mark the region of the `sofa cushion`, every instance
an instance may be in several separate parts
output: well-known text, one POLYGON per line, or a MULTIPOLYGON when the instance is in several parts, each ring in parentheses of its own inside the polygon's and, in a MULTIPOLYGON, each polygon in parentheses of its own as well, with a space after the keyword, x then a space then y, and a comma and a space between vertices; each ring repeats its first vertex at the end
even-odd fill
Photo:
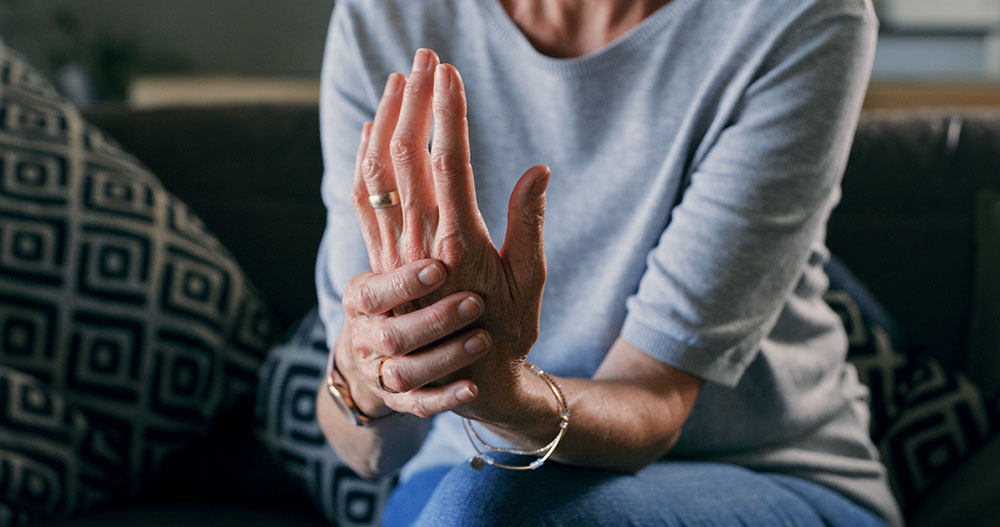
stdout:
POLYGON ((887 469, 894 492, 903 510, 908 512, 921 503, 932 489, 958 468, 983 445, 997 435, 997 418, 994 405, 985 399, 978 387, 962 374, 948 371, 936 360, 927 356, 911 357, 897 379, 896 396, 899 410, 877 445, 887 469))
POLYGON ((843 183, 843 199, 829 219, 828 246, 863 280, 904 329, 907 337, 948 368, 964 368, 969 347, 969 319, 973 285, 973 230, 976 192, 985 187, 1000 190, 1000 111, 961 111, 920 111, 868 112, 861 118, 843 183))
POLYGON ((935 491, 919 504, 907 523, 911 527, 937 527, 949 525, 967 527, 995 527, 1000 514, 1000 477, 997 468, 1000 464, 1000 437, 994 437, 988 444, 982 447, 953 473, 936 486, 935 491))
MULTIPOLYGON (((257 369, 278 328, 266 303, 246 279, 236 262, 184 203, 173 197, 139 161, 122 151, 117 144, 81 118, 78 111, 19 56, 0 43, 0 364, 29 375, 88 419, 88 448, 75 452, 114 477, 93 479, 85 472, 66 471, 61 492, 78 492, 79 496, 31 509, 40 517, 88 506, 101 499, 135 493, 169 456, 209 430, 215 417, 254 390, 257 369)), ((0 448, 3 458, 18 470, 45 462, 43 441, 33 441, 39 430, 27 429, 7 435, 0 448)), ((25 479, 0 478, 0 500, 9 507, 23 505, 25 479)))
POLYGON ((905 339, 892 319, 862 284, 839 262, 834 260, 826 267, 832 283, 825 297, 828 303, 842 318, 849 340, 848 360, 857 368, 861 380, 869 387, 872 418, 871 433, 887 470, 894 495, 904 511, 910 511, 924 499, 935 486, 957 468, 982 445, 997 435, 997 408, 968 378, 943 366, 931 356, 918 353, 906 354, 905 339))
POLYGON ((982 189, 977 196, 976 217, 976 253, 968 368, 971 377, 983 387, 993 392, 1000 392, 1000 192, 989 189, 982 189))

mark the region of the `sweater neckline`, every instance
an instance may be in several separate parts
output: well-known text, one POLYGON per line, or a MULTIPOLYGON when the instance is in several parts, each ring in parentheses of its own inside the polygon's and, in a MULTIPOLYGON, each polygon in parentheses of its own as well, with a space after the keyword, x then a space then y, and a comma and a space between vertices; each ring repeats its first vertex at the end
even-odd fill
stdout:
POLYGON ((537 50, 514 22, 498 0, 478 0, 477 3, 486 22, 487 30, 499 37, 502 42, 512 47, 520 59, 553 73, 564 75, 585 75, 599 72, 613 65, 620 63, 647 44, 676 19, 681 11, 697 0, 673 0, 655 11, 626 33, 599 49, 583 56, 568 58, 556 58, 545 55, 537 50))

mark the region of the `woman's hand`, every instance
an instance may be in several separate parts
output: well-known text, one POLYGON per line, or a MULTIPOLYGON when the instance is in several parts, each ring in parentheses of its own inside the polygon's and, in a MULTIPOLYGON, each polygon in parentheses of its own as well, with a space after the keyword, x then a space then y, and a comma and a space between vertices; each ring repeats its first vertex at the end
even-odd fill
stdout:
POLYGON ((469 381, 459 381, 433 386, 427 385, 482 358, 490 346, 489 334, 480 329, 453 335, 480 317, 484 306, 481 298, 473 293, 453 293, 428 306, 397 316, 390 315, 393 308, 429 295, 445 283, 445 272, 441 262, 425 259, 379 274, 368 272, 360 274, 349 283, 343 299, 346 322, 335 352, 338 370, 352 383, 351 392, 360 410, 371 418, 389 413, 389 409, 425 417, 453 409, 475 398, 475 386, 469 381), (391 369, 381 361, 404 359, 406 367, 391 369), (381 372, 385 385, 401 393, 393 394, 378 388, 377 378, 381 372))
MULTIPOLYGON (((506 237, 501 252, 493 245, 477 204, 470 155, 465 93, 461 78, 454 66, 440 65, 434 52, 418 49, 409 79, 394 73, 388 80, 373 125, 365 125, 355 181, 354 202, 374 271, 387 272, 433 258, 443 263, 449 277, 432 296, 398 295, 379 307, 390 309, 410 300, 422 299, 401 312, 423 306, 435 306, 456 296, 442 296, 455 291, 475 291, 485 302, 485 313, 477 324, 492 336, 492 351, 457 376, 474 381, 465 386, 478 395, 475 402, 462 408, 460 413, 488 420, 514 397, 525 380, 522 363, 537 337, 540 305, 545 276, 542 225, 549 172, 546 166, 531 167, 521 178, 511 194, 506 237), (402 205, 372 210, 367 198, 396 190, 402 205), (433 121, 433 145, 428 149, 433 121)), ((440 362, 425 370, 417 361, 422 352, 410 354, 397 348, 382 365, 383 383, 393 390, 408 389, 406 379, 420 378, 451 379, 455 362, 440 362)), ((385 398, 388 407, 407 412, 408 408, 393 406, 400 399, 385 398)), ((453 386, 468 382, 460 379, 446 385, 453 386)))

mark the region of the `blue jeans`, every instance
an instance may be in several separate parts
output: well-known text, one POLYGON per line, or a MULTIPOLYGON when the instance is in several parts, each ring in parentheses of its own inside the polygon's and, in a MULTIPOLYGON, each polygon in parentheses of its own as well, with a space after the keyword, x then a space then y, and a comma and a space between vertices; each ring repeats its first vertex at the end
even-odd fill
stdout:
POLYGON ((383 526, 556 526, 579 527, 604 526, 764 526, 779 525, 796 526, 862 527, 886 525, 882 519, 834 491, 820 485, 792 476, 756 472, 734 465, 704 462, 658 461, 633 476, 550 463, 534 471, 516 472, 487 467, 477 473, 464 463, 453 468, 443 467, 419 473, 394 491, 383 513, 383 526))

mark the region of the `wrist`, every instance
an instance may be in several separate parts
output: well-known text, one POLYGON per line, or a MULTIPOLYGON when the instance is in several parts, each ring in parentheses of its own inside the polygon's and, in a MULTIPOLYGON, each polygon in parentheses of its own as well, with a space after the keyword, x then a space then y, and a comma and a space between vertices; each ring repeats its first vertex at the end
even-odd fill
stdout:
POLYGON ((507 404, 501 405, 503 414, 494 415, 492 419, 480 420, 485 426, 508 442, 527 448, 533 448, 547 443, 558 432, 561 419, 562 408, 545 379, 534 373, 526 366, 522 367, 513 388, 510 392, 513 399, 507 404))
POLYGON ((354 356, 350 347, 349 339, 342 336, 333 352, 332 368, 336 369, 347 386, 355 404, 360 412, 372 420, 378 419, 394 413, 384 402, 377 392, 375 386, 370 383, 364 381, 365 378, 359 367, 358 361, 354 360, 354 356))
MULTIPOLYGON (((476 455, 469 460, 472 469, 479 470, 487 464, 499 468, 511 470, 533 470, 542 466, 553 454, 565 435, 570 419, 570 410, 564 393, 553 377, 534 365, 526 364, 529 370, 544 382, 556 401, 558 416, 557 432, 544 446, 530 446, 538 443, 533 427, 528 429, 520 428, 518 433, 507 427, 501 427, 498 433, 515 447, 494 446, 485 441, 476 431, 472 421, 464 418, 462 422, 466 435, 476 451, 476 455), (528 464, 509 464, 505 462, 498 462, 490 452, 526 456, 538 456, 528 464)), ((537 422, 537 419, 519 420, 523 423, 537 422)), ((538 408, 533 405, 528 408, 538 408)))

